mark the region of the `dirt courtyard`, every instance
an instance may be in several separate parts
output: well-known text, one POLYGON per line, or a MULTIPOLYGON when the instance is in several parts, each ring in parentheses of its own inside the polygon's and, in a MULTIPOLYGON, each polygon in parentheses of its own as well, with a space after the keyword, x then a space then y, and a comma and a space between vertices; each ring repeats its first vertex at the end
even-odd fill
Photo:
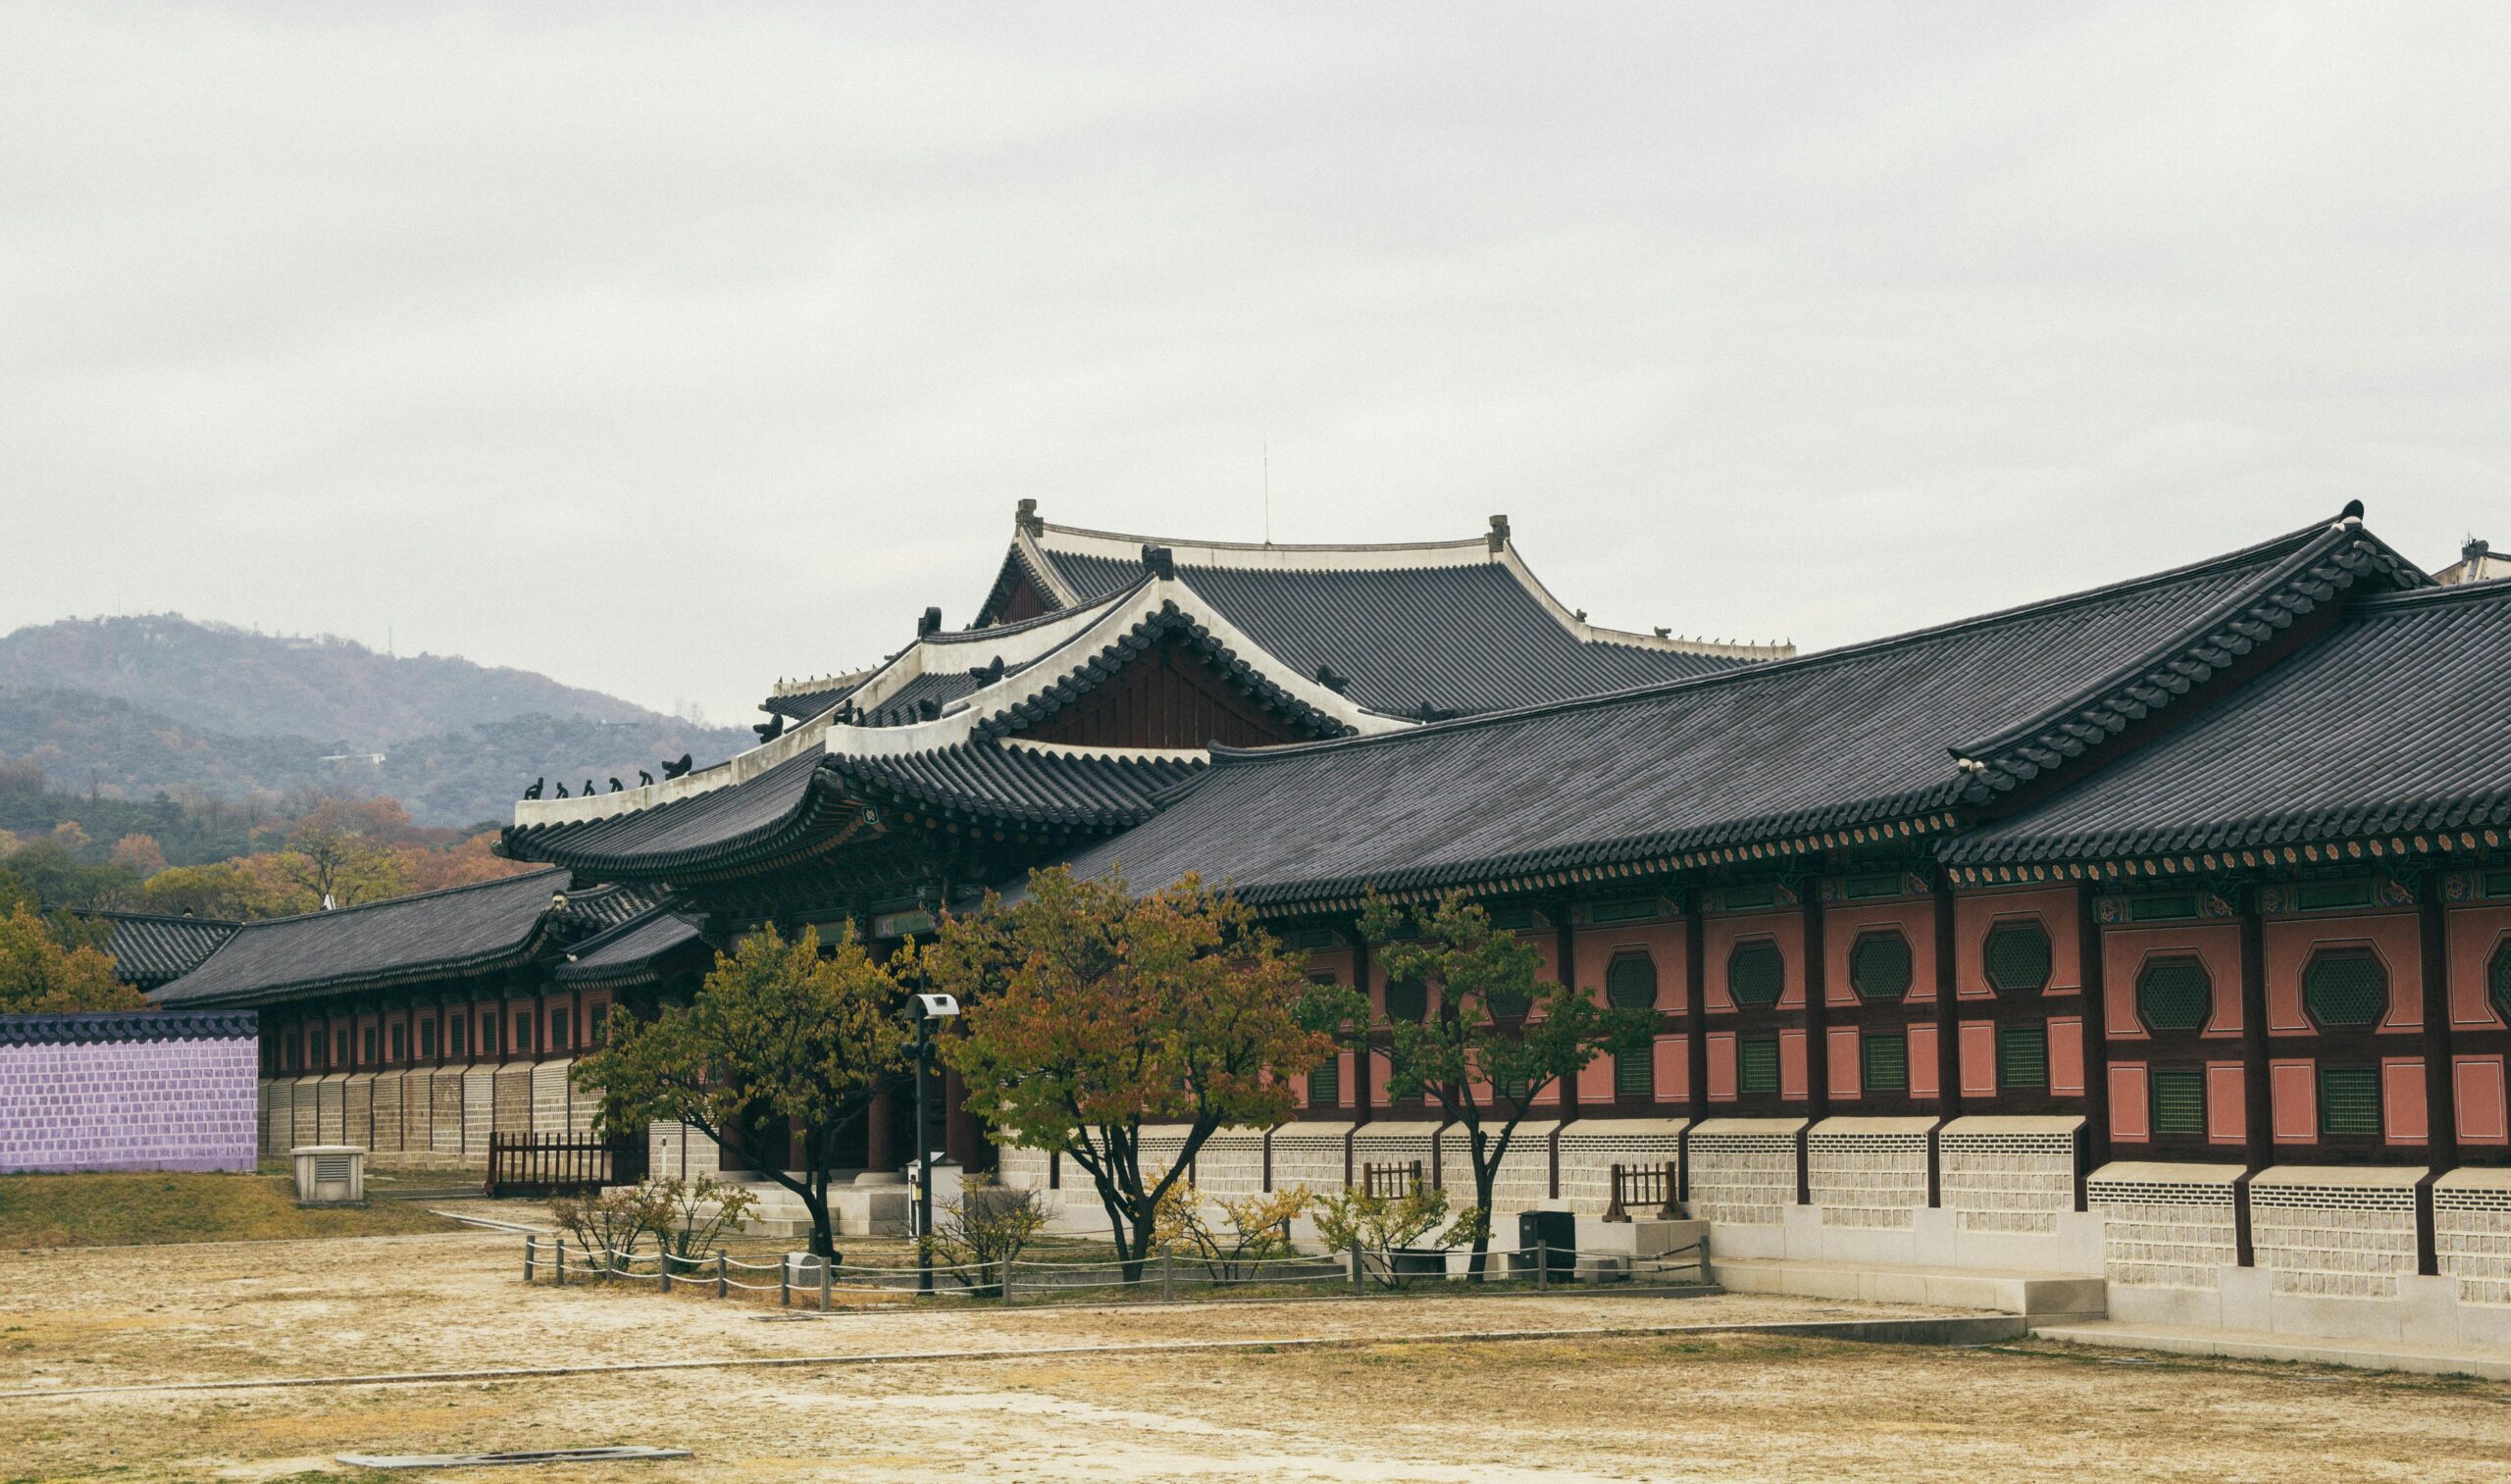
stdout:
POLYGON ((894 1311, 768 1323, 759 1305, 626 1291, 522 1286, 519 1238, 469 1234, 0 1254, 0 1392, 54 1393, 0 1400, 0 1479, 225 1480, 382 1477, 499 1480, 2125 1480, 2500 1479, 2511 1457, 2511 1386, 2080 1352, 2024 1343, 1956 1351, 1744 1333, 1430 1344, 1436 1334, 1763 1323, 1926 1312, 1756 1298, 1447 1298, 1367 1303, 1185 1305, 1125 1310, 894 1311), (77 1394, 132 1383, 873 1354, 909 1356, 898 1361, 218 1391, 77 1394), (368 1474, 334 1463, 334 1454, 536 1449, 630 1443, 689 1448, 681 1461, 368 1474), (1347 1349, 913 1358, 938 1353, 1308 1337, 1353 1339, 1347 1349))

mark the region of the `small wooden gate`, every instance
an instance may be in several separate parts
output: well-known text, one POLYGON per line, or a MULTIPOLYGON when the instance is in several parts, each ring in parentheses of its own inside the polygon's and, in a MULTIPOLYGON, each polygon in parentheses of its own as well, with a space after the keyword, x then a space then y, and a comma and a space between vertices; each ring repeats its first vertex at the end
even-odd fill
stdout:
POLYGON ((1603 1221, 1618 1223, 1631 1221, 1634 1208, 1642 1211, 1641 1219, 1664 1220, 1682 1219, 1682 1209, 1676 1198, 1676 1162, 1669 1160, 1659 1164, 1639 1165, 1612 1164, 1612 1196, 1603 1221), (1644 1208, 1652 1206, 1658 1208, 1651 1213, 1644 1208))
POLYGON ((634 1184, 645 1178, 646 1149, 643 1139, 607 1140, 589 1134, 490 1133, 486 1193, 488 1197, 535 1195, 548 1196, 591 1193, 609 1185, 634 1184))
POLYGON ((1364 1195, 1373 1198, 1403 1199, 1422 1187, 1424 1179, 1422 1160, 1409 1162, 1365 1163, 1362 1170, 1364 1195))

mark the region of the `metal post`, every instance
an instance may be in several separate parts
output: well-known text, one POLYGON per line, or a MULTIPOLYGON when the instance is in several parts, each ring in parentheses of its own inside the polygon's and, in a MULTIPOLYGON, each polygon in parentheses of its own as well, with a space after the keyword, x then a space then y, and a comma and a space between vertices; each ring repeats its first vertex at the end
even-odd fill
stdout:
POLYGON ((1161 1298, 1163 1302, 1172 1301, 1174 1296, 1174 1253, 1172 1249, 1162 1251, 1160 1268, 1161 1298))
POLYGON ((716 1255, 716 1295, 719 1299, 728 1297, 727 1257, 725 1253, 719 1250, 716 1255))
POLYGON ((672 1284, 671 1265, 672 1255, 667 1246, 658 1245, 658 1286, 659 1292, 666 1295, 671 1292, 672 1284))
POLYGON ((1363 1268, 1360 1243, 1356 1239, 1350 1251, 1350 1267, 1352 1291, 1356 1295, 1362 1293, 1363 1268))
POLYGON ((915 1069, 916 1148, 918 1171, 918 1292, 929 1295, 933 1289, 931 1243, 933 1228, 933 1175, 927 1102, 932 1016, 925 1015, 918 1018, 915 1069))
POLYGON ((1007 1306, 1013 1302, 1013 1273, 1016 1259, 1007 1257, 1002 1261, 999 1295, 1001 1303, 1007 1306))
POLYGON ((566 1281, 564 1237, 555 1239, 555 1248, 553 1269, 554 1286, 563 1287, 566 1281))
POLYGON ((830 1311, 834 1260, 824 1254, 818 1257, 819 1275, 819 1307, 822 1314, 830 1311))
POLYGON ((535 1260, 537 1246, 537 1237, 527 1234, 526 1249, 524 1259, 524 1280, 528 1285, 535 1280, 535 1260))
POLYGON ((791 1263, 793 1259, 789 1256, 780 1262, 779 1270, 780 1274, 779 1297, 780 1307, 791 1307, 791 1263))
POLYGON ((1536 1260, 1536 1286, 1539 1292, 1548 1289, 1549 1263, 1549 1245, 1546 1240, 1538 1238, 1534 1250, 1536 1260))

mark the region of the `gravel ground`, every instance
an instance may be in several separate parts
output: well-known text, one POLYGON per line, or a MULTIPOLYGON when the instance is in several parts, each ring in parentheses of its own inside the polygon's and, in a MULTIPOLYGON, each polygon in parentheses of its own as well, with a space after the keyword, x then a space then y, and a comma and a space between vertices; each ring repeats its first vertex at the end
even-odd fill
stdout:
POLYGON ((686 1462, 436 1473, 487 1480, 1105 1479, 1454 1480, 2226 1479, 2499 1479, 2511 1449, 2511 1387, 2009 1347, 1958 1352, 1730 1334, 1460 1346, 1415 1343, 1436 1332, 1655 1323, 1718 1324, 1928 1312, 1766 1299, 1460 1298, 1364 1304, 1200 1305, 1121 1310, 883 1312, 792 1323, 759 1323, 757 1306, 619 1290, 523 1288, 515 1238, 452 1235, 0 1255, 0 1389, 689 1358, 1342 1335, 1374 1342, 1358 1349, 1157 1356, 1046 1356, 850 1367, 693 1371, 397 1386, 10 1400, 0 1437, 0 1478, 273 1479, 348 1472, 331 1460, 340 1451, 445 1451, 650 1443, 693 1449, 686 1462))

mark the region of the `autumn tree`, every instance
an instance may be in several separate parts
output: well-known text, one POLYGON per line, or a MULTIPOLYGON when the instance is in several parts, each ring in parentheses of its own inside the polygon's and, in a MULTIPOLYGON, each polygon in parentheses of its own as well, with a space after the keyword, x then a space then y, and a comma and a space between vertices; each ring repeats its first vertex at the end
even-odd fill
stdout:
POLYGON ((990 896, 978 912, 946 920, 921 961, 932 987, 958 996, 964 1010, 939 1053, 965 1084, 967 1105, 1010 1144, 1058 1153, 1091 1178, 1129 1279, 1138 1278, 1154 1240, 1159 1204, 1211 1135, 1227 1125, 1271 1126, 1291 1114, 1294 1083, 1336 1049, 1330 1028, 1349 1014, 1348 1003, 1306 982, 1298 955, 1286 955, 1242 903, 1192 877, 1137 898, 1121 878, 1083 880, 1060 868, 1035 872, 1017 904, 990 896), (1144 1167, 1141 1131, 1148 1124, 1185 1124, 1186 1140, 1166 1169, 1144 1167))
POLYGON ((113 863, 123 866, 143 878, 166 868, 167 860, 159 842, 152 836, 144 833, 135 833, 121 837, 115 844, 110 857, 113 863))
POLYGON ((862 1116, 883 1080, 906 1066, 908 1034, 899 984, 889 966, 874 960, 850 930, 824 954, 815 929, 788 941, 770 927, 719 957, 689 1007, 666 1007, 649 1023, 613 1012, 607 1047, 577 1063, 575 1080, 601 1095, 600 1127, 613 1136, 640 1136, 651 1121, 680 1121, 716 1140, 744 1165, 795 1194, 811 1215, 810 1252, 835 1261, 827 1190, 846 1134, 862 1116))
POLYGON ((67 947, 53 929, 37 916, 28 899, 0 903, 0 1014, 148 1009, 146 998, 117 979, 112 957, 89 943, 67 947))
POLYGON ((1600 1053, 1634 1054, 1650 1045, 1657 1021, 1653 1010, 1610 1007, 1558 982, 1540 978, 1541 953, 1511 931, 1494 928, 1484 909, 1452 893, 1432 906, 1409 912, 1371 895, 1358 923, 1390 984, 1417 984, 1435 993, 1436 1004, 1418 1019, 1397 1018, 1390 1021, 1389 1094, 1398 1099, 1418 1096, 1433 1100, 1463 1133, 1472 1170, 1474 1205, 1461 1215, 1473 1237, 1470 1275, 1478 1282, 1486 1271, 1495 1178, 1520 1124, 1545 1092, 1575 1075, 1600 1053))

